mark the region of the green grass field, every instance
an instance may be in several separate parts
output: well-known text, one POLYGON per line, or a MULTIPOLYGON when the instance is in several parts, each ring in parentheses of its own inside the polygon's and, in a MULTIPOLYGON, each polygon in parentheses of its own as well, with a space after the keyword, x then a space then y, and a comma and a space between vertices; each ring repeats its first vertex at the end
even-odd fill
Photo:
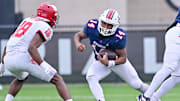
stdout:
MULTIPOLYGON (((61 99, 62 100, 58 100, 60 99, 54 86, 50 84, 25 84, 24 86, 17 96, 14 101, 64 101, 61 99)), ((120 83, 122 84, 109 84, 103 83, 105 84, 102 84, 104 90, 105 98, 106 96, 106 101, 136 101, 136 96, 141 93, 137 91, 132 88, 131 88, 126 84, 120 83)), ((68 84, 68 87, 74 100, 75 101, 95 101, 95 100, 90 91, 87 84, 68 84)), ((178 86, 177 86, 173 89, 165 96, 160 100, 165 101, 180 101, 180 85, 178 86)), ((8 89, 9 85, 4 85, 4 89, 1 91, 0 92, 0 101, 4 101, 4 99, 8 91, 8 89)))

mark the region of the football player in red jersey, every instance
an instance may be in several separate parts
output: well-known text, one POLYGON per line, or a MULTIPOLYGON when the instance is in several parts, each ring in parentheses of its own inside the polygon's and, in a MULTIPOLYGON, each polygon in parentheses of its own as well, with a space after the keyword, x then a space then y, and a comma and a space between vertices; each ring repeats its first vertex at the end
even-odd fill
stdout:
POLYGON ((65 101, 72 101, 72 99, 69 91, 63 79, 52 66, 42 59, 37 49, 41 44, 48 41, 52 38, 53 34, 53 29, 51 28, 56 25, 59 16, 57 8, 53 4, 46 2, 40 5, 37 10, 37 15, 33 17, 29 17, 23 20, 14 33, 13 33, 8 41, 3 54, 1 62, 1 67, 6 67, 16 78, 16 79, 12 81, 7 95, 5 99, 5 101, 13 101, 14 98, 20 90, 28 76, 31 75, 42 80, 49 82, 55 85, 59 94, 64 100, 65 101))

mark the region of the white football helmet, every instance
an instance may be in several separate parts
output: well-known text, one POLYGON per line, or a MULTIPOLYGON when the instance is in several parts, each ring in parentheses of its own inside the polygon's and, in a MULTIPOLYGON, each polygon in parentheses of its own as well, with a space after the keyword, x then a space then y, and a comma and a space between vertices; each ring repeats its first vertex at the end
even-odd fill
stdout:
POLYGON ((120 23, 120 17, 117 11, 113 9, 108 9, 106 10, 101 14, 99 18, 98 29, 99 33, 104 36, 109 36, 113 35, 118 27, 119 27, 120 23), (112 24, 112 26, 113 24, 112 29, 108 29, 103 27, 102 24, 102 22, 109 23, 107 24, 112 24))

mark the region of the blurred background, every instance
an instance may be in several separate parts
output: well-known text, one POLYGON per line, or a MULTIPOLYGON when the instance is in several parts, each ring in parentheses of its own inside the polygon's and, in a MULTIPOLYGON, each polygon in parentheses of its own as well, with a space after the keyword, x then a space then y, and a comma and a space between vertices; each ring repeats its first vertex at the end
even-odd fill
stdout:
MULTIPOLYGON (((16 28, 17 26, 24 18, 36 15, 36 10, 39 5, 43 2, 49 2, 55 4, 58 9, 60 14, 60 18, 59 23, 56 27, 53 38, 50 42, 40 47, 39 50, 42 57, 56 68, 61 75, 63 76, 65 81, 69 83, 81 83, 85 82, 85 75, 93 59, 92 49, 89 45, 89 41, 84 39, 83 43, 87 44, 87 49, 82 53, 77 51, 74 44, 73 39, 74 34, 79 31, 83 29, 84 24, 90 19, 98 18, 103 11, 108 8, 114 8, 119 12, 121 20, 121 26, 127 33, 128 38, 127 41, 127 52, 129 60, 131 61, 138 73, 141 79, 147 82, 151 80, 155 72, 156 72, 161 68, 164 50, 164 37, 166 28, 173 22, 177 14, 177 8, 180 4, 180 0, 1 0, 0 5, 0 10, 1 14, 0 19, 0 53, 2 56, 3 49, 6 44, 7 40, 16 28)), ((8 84, 13 78, 10 73, 6 70, 5 74, 0 79, 0 84, 8 84)), ((113 73, 102 81, 107 82, 123 82, 122 80, 117 77, 118 76, 113 73)), ((37 83, 44 82, 31 76, 27 82, 32 83, 37 83)))

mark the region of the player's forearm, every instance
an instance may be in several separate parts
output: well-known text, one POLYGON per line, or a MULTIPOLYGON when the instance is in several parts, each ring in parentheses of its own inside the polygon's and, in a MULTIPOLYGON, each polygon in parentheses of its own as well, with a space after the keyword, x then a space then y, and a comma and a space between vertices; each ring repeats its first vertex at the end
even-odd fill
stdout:
POLYGON ((120 49, 116 50, 116 52, 118 55, 118 57, 115 61, 115 63, 116 65, 123 64, 126 62, 127 57, 126 52, 126 48, 122 49, 120 49))
POLYGON ((119 57, 119 58, 115 60, 115 65, 124 64, 126 61, 126 57, 124 55, 123 57, 119 57))
POLYGON ((79 34, 77 32, 74 37, 74 40, 75 44, 81 43, 79 42, 83 39, 81 39, 79 34))
POLYGON ((33 60, 40 65, 43 61, 36 47, 30 47, 28 50, 33 60))

